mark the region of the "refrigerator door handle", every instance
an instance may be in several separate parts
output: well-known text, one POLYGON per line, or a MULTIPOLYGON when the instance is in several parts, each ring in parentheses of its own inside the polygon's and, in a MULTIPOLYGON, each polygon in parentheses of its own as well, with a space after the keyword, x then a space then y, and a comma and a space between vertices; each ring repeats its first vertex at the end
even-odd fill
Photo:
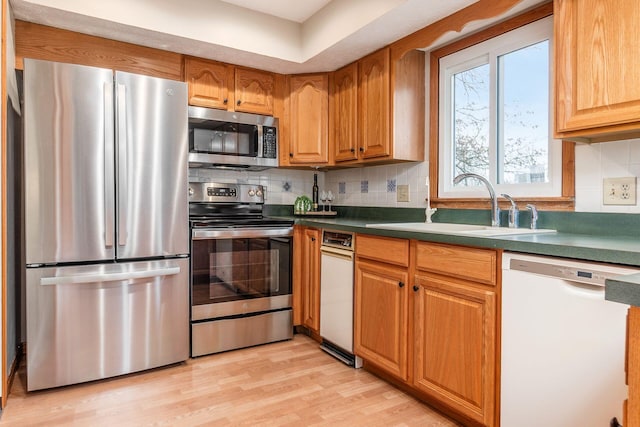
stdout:
POLYGON ((114 154, 113 89, 113 84, 109 82, 105 82, 103 87, 104 115, 104 185, 104 207, 105 229, 105 247, 113 247, 114 228, 114 213, 115 209, 114 204, 114 154))
POLYGON ((126 106, 126 93, 124 84, 117 84, 117 126, 118 148, 118 192, 119 196, 118 203, 118 244, 125 247, 127 240, 127 223, 126 214, 127 192, 127 151, 126 106))
POLYGON ((181 270, 179 266, 165 268, 153 269, 141 271, 110 273, 101 273, 82 275, 54 277, 44 277, 40 279, 40 284, 44 286, 54 285, 75 284, 89 283, 108 282, 157 277, 173 275, 179 274, 181 270))

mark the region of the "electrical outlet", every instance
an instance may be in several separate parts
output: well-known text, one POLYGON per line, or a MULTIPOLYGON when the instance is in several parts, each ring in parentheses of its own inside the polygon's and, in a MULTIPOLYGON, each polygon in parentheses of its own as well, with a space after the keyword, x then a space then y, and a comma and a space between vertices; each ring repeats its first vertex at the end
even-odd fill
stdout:
POLYGON ((397 188, 397 202, 409 202, 409 185, 398 185, 397 188))
POLYGON ((603 183, 603 205, 636 205, 636 177, 622 177, 620 178, 604 178, 603 183))

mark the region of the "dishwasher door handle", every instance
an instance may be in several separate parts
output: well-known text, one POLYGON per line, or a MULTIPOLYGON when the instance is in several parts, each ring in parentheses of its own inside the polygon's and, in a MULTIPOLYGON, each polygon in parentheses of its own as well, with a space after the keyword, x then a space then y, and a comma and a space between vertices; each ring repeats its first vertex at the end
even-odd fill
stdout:
POLYGON ((336 248, 331 247, 327 246, 321 246, 320 251, 321 249, 321 254, 338 258, 349 260, 353 260, 354 256, 353 251, 336 248))

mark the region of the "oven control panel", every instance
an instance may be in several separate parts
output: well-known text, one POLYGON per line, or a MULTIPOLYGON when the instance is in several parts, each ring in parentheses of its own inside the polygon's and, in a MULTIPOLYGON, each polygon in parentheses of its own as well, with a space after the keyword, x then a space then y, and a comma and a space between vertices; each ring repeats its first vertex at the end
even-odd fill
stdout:
POLYGON ((189 202, 227 203, 249 203, 264 204, 264 189, 262 185, 199 182, 190 182, 188 192, 189 202))

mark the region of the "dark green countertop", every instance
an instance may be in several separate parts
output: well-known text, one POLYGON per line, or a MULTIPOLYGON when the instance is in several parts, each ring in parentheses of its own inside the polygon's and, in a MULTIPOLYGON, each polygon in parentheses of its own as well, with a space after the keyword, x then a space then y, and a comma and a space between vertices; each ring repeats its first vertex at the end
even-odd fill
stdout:
POLYGON ((605 280, 605 299, 611 301, 618 302, 635 306, 640 306, 640 273, 631 275, 619 276, 605 280))
MULTIPOLYGON (((498 249, 515 252, 640 267, 640 214, 609 214, 560 212, 545 212, 540 214, 539 228, 549 228, 559 230, 551 234, 519 235, 493 237, 452 235, 379 229, 366 227, 368 223, 419 222, 424 221, 424 210, 418 209, 365 208, 339 208, 338 217, 322 217, 292 216, 291 212, 274 210, 273 214, 294 219, 297 224, 316 227, 393 237, 498 249)), ((607 280, 605 291, 606 299, 618 302, 640 306, 640 273, 628 276, 622 276, 607 280)), ((433 222, 445 222, 479 224, 489 224, 489 211, 439 210, 433 222)), ((529 226, 526 216, 520 225, 524 227, 529 226)))

